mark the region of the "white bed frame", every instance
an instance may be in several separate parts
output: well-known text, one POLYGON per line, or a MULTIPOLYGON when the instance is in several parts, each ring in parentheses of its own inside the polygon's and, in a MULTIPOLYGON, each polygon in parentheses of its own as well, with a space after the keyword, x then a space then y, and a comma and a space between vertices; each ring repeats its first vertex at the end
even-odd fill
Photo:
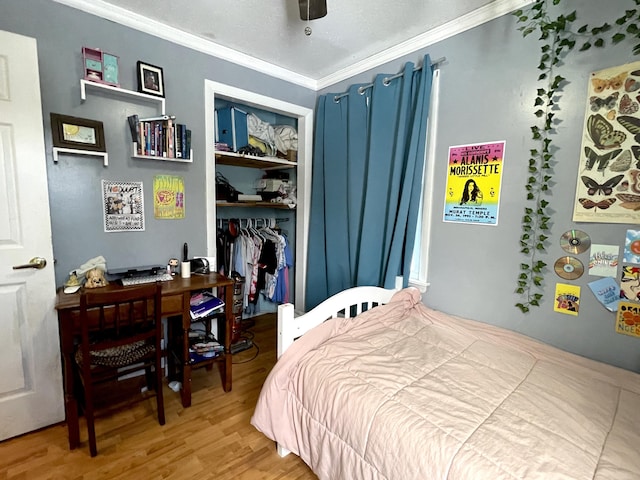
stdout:
MULTIPOLYGON (((277 357, 280 358, 283 353, 297 339, 316 326, 329 319, 339 317, 350 318, 377 305, 388 303, 394 294, 402 288, 403 278, 397 276, 395 288, 391 289, 385 289, 380 287, 366 286, 354 287, 335 294, 324 301, 308 312, 297 316, 293 304, 287 303, 278 306, 278 324, 277 357)), ((282 458, 291 452, 277 444, 277 452, 282 458)))

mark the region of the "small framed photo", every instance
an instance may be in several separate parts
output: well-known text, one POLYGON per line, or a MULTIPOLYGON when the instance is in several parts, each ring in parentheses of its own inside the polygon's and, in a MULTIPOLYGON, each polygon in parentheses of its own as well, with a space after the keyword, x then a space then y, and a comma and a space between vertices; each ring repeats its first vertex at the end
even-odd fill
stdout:
POLYGON ((103 122, 53 113, 50 113, 53 142, 54 147, 68 148, 80 150, 84 150, 106 152, 103 122))
POLYGON ((138 92, 148 94, 164 97, 164 88, 163 69, 159 67, 139 61, 138 60, 137 64, 138 92))

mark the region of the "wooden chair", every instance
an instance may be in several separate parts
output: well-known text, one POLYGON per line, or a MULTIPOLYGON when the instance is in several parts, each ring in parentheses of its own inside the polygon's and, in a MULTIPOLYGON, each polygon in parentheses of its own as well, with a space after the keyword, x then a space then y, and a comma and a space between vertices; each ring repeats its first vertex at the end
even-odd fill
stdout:
POLYGON ((152 387, 155 392, 158 420, 161 426, 165 424, 164 405, 162 389, 163 376, 161 343, 162 333, 161 310, 161 287, 159 283, 154 283, 111 290, 107 289, 84 290, 81 295, 80 302, 81 341, 76 351, 75 359, 84 393, 84 413, 87 423, 90 451, 92 457, 97 454, 95 427, 94 389, 100 384, 111 381, 117 387, 117 378, 138 371, 145 370, 147 386, 152 387))

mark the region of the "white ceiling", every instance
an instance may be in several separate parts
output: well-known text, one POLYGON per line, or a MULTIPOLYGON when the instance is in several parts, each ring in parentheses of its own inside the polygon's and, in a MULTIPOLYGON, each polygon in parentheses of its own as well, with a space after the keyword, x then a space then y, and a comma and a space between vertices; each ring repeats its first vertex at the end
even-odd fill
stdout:
POLYGON ((308 22, 300 19, 297 0, 54 0, 59 2, 137 29, 314 89, 320 89, 402 55, 407 54, 524 6, 533 0, 327 0, 328 14, 323 18, 308 22), (312 31, 310 36, 304 35, 307 25, 312 31))

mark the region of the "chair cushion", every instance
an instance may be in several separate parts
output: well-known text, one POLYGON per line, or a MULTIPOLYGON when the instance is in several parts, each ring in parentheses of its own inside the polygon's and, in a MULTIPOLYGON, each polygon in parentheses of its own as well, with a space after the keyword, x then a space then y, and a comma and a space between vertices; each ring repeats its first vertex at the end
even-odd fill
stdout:
MULTIPOLYGON (((90 351, 91 357, 91 364, 94 365, 110 367, 121 367, 135 363, 150 353, 155 351, 155 346, 144 341, 139 341, 134 343, 112 348, 102 350, 90 351)), ((82 349, 78 348, 75 355, 76 362, 82 366, 82 349)))

